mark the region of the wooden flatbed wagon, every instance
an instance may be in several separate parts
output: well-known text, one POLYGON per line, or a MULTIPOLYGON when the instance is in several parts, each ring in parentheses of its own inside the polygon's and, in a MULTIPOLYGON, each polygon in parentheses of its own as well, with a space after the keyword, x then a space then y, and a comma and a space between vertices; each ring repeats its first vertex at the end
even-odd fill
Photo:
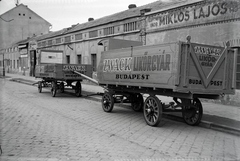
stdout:
POLYGON ((35 73, 35 77, 38 78, 43 78, 41 79, 43 80, 38 82, 38 90, 41 94, 43 86, 44 87, 48 87, 50 84, 51 90, 52 95, 54 98, 58 90, 60 90, 60 92, 64 92, 64 86, 68 86, 72 87, 75 91, 76 96, 80 97, 82 92, 81 81, 85 78, 80 75, 76 73, 81 73, 87 76, 91 77, 92 75, 92 65, 74 64, 64 64, 63 61, 63 51, 55 50, 41 50, 39 56, 40 60, 39 61, 39 65, 36 66, 35 73))
POLYGON ((101 58, 98 68, 97 76, 99 85, 105 87, 106 90, 102 97, 102 107, 105 112, 112 112, 115 103, 130 103, 134 111, 143 111, 144 118, 147 124, 151 126, 157 126, 161 120, 162 112, 181 112, 186 123, 190 125, 198 125, 201 120, 203 112, 202 104, 199 98, 218 99, 221 94, 235 94, 236 53, 228 47, 230 46, 223 47, 200 44, 190 42, 190 36, 187 42, 180 42, 147 46, 138 46, 106 51, 103 52, 101 58), (157 95, 161 95, 173 97, 173 101, 166 105, 160 101, 157 95), (150 94, 144 101, 142 94, 150 94))
POLYGON ((71 88, 75 90, 76 97, 77 96, 81 96, 82 91, 81 82, 84 78, 78 74, 74 72, 78 72, 88 76, 91 77, 92 73, 92 65, 69 64, 54 64, 50 63, 52 64, 41 64, 36 66, 36 70, 35 75, 36 78, 43 78, 41 79, 43 80, 38 82, 38 90, 41 94, 43 86, 44 87, 48 87, 49 83, 50 84, 52 96, 55 97, 57 90, 60 90, 60 92, 64 92, 64 87, 67 86, 73 87, 71 88), (77 82, 74 85, 73 82, 77 82))

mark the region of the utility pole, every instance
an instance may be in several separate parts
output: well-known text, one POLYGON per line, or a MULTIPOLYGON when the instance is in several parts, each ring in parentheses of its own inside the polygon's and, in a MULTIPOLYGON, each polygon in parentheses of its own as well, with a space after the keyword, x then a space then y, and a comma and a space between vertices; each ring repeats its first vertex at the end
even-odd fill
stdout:
POLYGON ((3 77, 5 77, 5 69, 4 60, 5 62, 4 57, 4 52, 3 54, 3 77))
POLYGON ((2 48, 0 51, 0 55, 2 55, 3 59, 3 68, 2 73, 3 71, 3 76, 5 76, 5 69, 4 58, 5 60, 4 55, 4 50, 2 48))

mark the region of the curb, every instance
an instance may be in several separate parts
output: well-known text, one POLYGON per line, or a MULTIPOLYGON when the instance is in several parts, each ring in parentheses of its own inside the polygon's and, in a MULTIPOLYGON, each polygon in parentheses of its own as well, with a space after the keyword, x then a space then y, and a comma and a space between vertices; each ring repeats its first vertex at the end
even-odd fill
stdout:
MULTIPOLYGON (((214 122, 204 121, 202 120, 198 126, 201 127, 205 128, 219 131, 240 136, 240 129, 238 129, 231 127, 223 125, 212 123, 214 122)), ((167 114, 165 113, 164 112, 163 117, 174 121, 185 123, 182 117, 176 116, 171 114, 167 114)), ((82 97, 93 101, 101 102, 101 99, 100 99, 93 97, 84 96, 82 97)), ((122 107, 126 107, 124 105, 118 104, 118 106, 122 107)))
POLYGON ((35 82, 23 80, 15 79, 10 79, 10 81, 16 82, 29 85, 33 85, 34 83, 35 82))
MULTIPOLYGON (((200 124, 197 126, 205 128, 219 131, 227 133, 232 134, 239 136, 240 136, 240 129, 235 128, 223 125, 217 124, 212 122, 201 120, 200 124)), ((177 116, 169 114, 164 114, 165 117, 172 120, 180 122, 184 122, 184 119, 183 121, 182 117, 177 116)))
POLYGON ((205 121, 200 121, 202 122, 198 125, 205 128, 213 129, 214 130, 223 132, 236 135, 239 136, 240 136, 240 129, 235 128, 223 125, 217 124, 211 122, 205 121))
MULTIPOLYGON (((235 135, 240 136, 240 129, 235 128, 223 125, 218 124, 211 122, 202 120, 198 126, 201 127, 214 130, 223 132, 235 135)), ((16 78, 11 78, 10 81, 12 81, 29 85, 33 86, 34 84, 35 86, 36 81, 30 81, 22 79, 16 78)), ((184 122, 185 121, 181 117, 170 114, 168 114, 164 113, 163 116, 164 117, 171 120, 180 122, 184 122)), ((101 99, 99 98, 93 97, 93 95, 99 95, 97 94, 89 94, 81 97, 94 101, 101 102, 101 99)), ((121 104, 117 104, 119 105, 118 106, 123 107, 125 106, 121 104)), ((86 93, 88 93, 87 90, 86 93)))

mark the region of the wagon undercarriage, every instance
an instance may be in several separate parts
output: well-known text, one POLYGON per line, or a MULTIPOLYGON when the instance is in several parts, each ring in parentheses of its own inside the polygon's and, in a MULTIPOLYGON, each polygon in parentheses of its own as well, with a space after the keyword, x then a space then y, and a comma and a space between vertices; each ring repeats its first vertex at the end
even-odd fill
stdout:
MULTIPOLYGON (((137 92, 134 90, 125 89, 125 91, 112 88, 108 88, 103 95, 102 98, 102 107, 105 112, 111 112, 113 109, 115 103, 129 103, 134 111, 142 111, 145 119, 146 123, 151 126, 156 126, 160 123, 163 113, 176 112, 181 112, 184 120, 187 124, 192 125, 198 125, 201 120, 203 112, 202 105, 199 99, 190 97, 191 96, 184 95, 180 98, 180 93, 178 97, 173 97, 173 102, 169 102, 168 104, 163 103, 157 96, 157 92, 159 96, 159 90, 152 92, 148 89, 148 92, 145 91, 137 92), (149 94, 144 100, 142 93, 149 94)), ((177 94, 173 94, 172 96, 177 96, 177 94)))
POLYGON ((57 92, 64 93, 64 92, 66 88, 66 87, 70 87, 75 91, 75 95, 78 97, 80 97, 82 92, 82 88, 81 81, 83 80, 61 80, 51 79, 47 78, 49 79, 43 79, 43 80, 38 82, 38 90, 40 94, 42 92, 42 88, 49 88, 50 86, 51 90, 51 93, 53 97, 55 97, 57 93, 57 92), (76 82, 74 85, 73 82, 76 82))

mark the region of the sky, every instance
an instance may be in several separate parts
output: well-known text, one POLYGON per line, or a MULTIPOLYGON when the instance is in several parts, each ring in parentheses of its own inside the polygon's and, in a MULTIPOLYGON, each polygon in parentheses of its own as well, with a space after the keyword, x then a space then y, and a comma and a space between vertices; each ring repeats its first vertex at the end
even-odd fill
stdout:
MULTIPOLYGON (((78 23, 83 23, 87 22, 89 17, 96 19, 129 9, 128 8, 128 4, 136 4, 137 6, 141 6, 158 0, 18 0, 20 5, 21 3, 27 5, 30 9, 43 18, 52 24, 52 28, 49 30, 54 31, 60 30, 66 28, 78 23)), ((16 0, 0 0, 0 15, 11 9, 15 7, 16 0)), ((166 1, 168 0, 161 0, 166 1)))

